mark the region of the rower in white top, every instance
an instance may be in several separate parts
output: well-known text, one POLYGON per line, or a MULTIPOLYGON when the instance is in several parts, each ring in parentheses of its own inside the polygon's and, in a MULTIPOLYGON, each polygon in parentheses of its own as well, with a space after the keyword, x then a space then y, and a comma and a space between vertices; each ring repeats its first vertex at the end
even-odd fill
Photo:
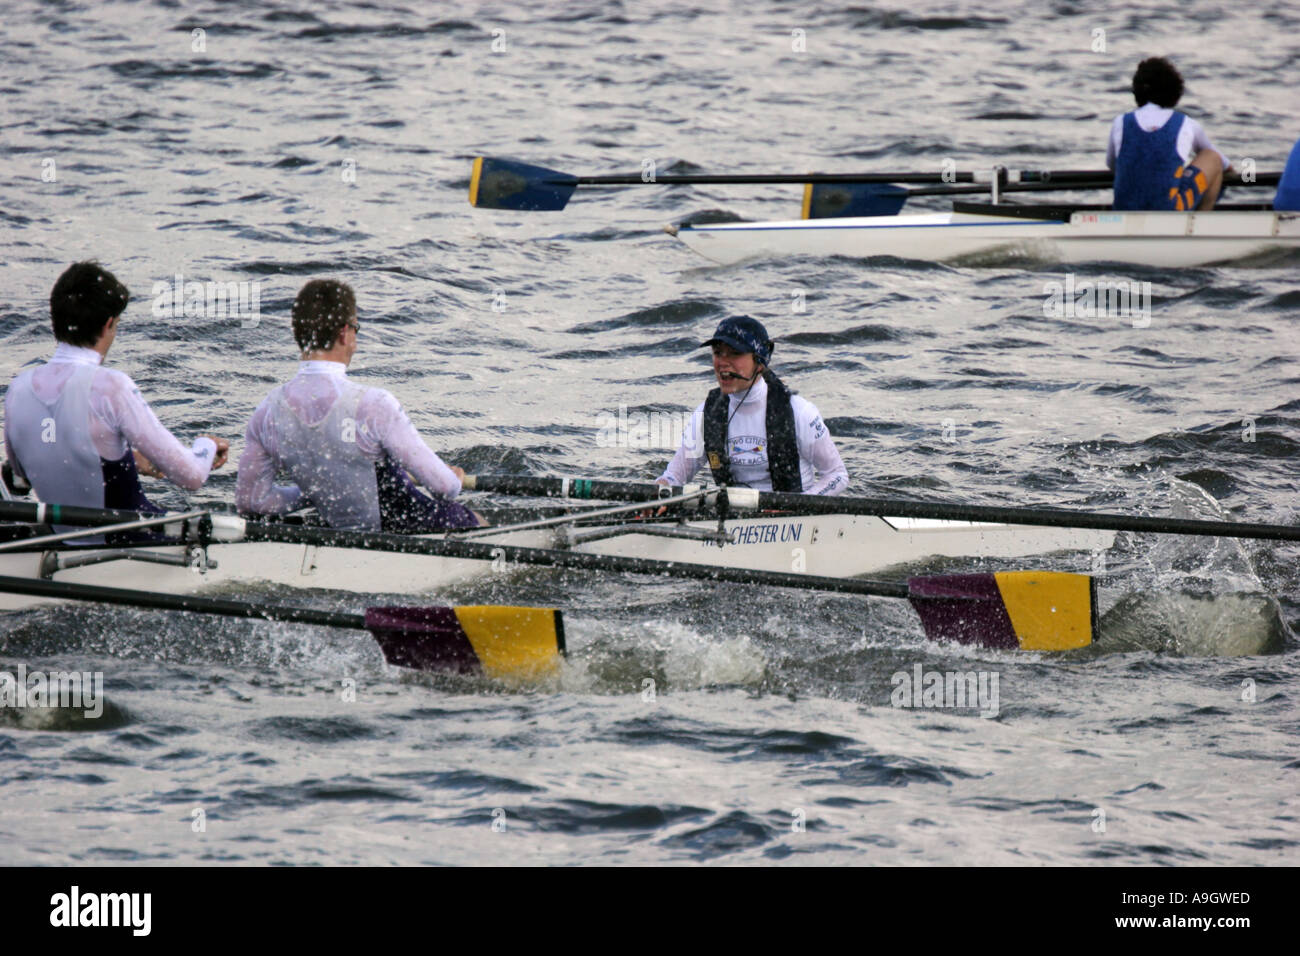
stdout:
POLYGON ((330 526, 340 529, 422 533, 486 524, 477 514, 451 500, 462 490, 463 469, 447 466, 424 442, 394 396, 382 388, 366 388, 349 381, 345 372, 356 351, 359 327, 354 291, 337 280, 311 280, 301 289, 292 306, 292 327, 302 358, 296 377, 273 390, 256 409, 246 429, 246 447, 240 459, 235 503, 242 513, 258 515, 283 514, 311 503, 330 526), (275 485, 276 472, 287 471, 294 484, 275 485), (410 475, 433 494, 432 498, 413 486, 410 475))
POLYGON ((758 490, 826 495, 842 494, 848 487, 848 476, 836 446, 816 407, 787 388, 768 368, 774 345, 761 323, 748 316, 735 316, 720 322, 713 337, 701 345, 712 347, 714 373, 718 385, 695 411, 683 434, 681 445, 657 483, 668 485, 686 485, 706 461, 717 485, 744 486, 758 490))
POLYGON ((210 435, 199 436, 187 450, 159 421, 128 374, 101 365, 115 339, 120 318, 130 298, 128 291, 111 273, 92 261, 72 264, 57 280, 49 299, 53 329, 58 345, 49 363, 19 372, 5 395, 6 482, 19 493, 32 489, 46 503, 161 513, 143 494, 137 474, 164 477, 189 491, 202 487, 211 470, 225 464, 229 443, 210 435))

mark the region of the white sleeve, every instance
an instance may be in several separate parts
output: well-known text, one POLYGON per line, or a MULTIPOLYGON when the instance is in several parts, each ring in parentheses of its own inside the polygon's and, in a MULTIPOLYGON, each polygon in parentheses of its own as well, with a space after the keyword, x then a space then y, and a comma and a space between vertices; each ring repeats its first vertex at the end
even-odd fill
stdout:
POLYGON ((393 461, 404 469, 420 484, 435 494, 450 498, 457 496, 462 490, 461 480, 426 444, 394 396, 384 389, 370 389, 363 399, 367 407, 364 411, 359 411, 358 417, 371 427, 374 438, 393 461))
POLYGON ((838 495, 847 490, 849 482, 847 471, 832 438, 817 409, 809 402, 795 395, 792 404, 796 419, 796 434, 800 458, 811 463, 815 472, 815 479, 812 487, 804 489, 804 494, 825 495, 838 495))
POLYGON ((96 376, 92 392, 99 392, 98 412, 109 426, 124 435, 133 448, 138 449, 173 483, 188 490, 198 490, 206 480, 216 453, 216 444, 208 437, 198 437, 188 450, 160 423, 129 376, 115 370, 103 370, 109 373, 105 376, 96 376))
POLYGON ((247 514, 283 514, 293 511, 302 505, 302 492, 296 484, 283 486, 274 484, 278 449, 267 423, 269 412, 269 401, 264 399, 251 417, 245 433, 245 449, 239 460, 236 488, 236 507, 239 512, 247 514))
POLYGON ((1220 157, 1225 171, 1230 167, 1230 160, 1223 152, 1213 145, 1203 127, 1196 120, 1186 116, 1183 128, 1180 132, 1185 136, 1189 137, 1190 148, 1186 155, 1188 161, 1199 152, 1204 149, 1214 150, 1220 157))
POLYGON ((1124 114, 1122 114, 1113 121, 1109 137, 1106 156, 1106 164, 1109 169, 1114 169, 1116 160, 1120 150, 1122 139, 1124 114))
POLYGON ((703 440, 703 402, 696 409, 684 430, 679 448, 660 478, 672 485, 686 485, 695 476, 706 458, 703 440))
POLYGON ((29 483, 19 461, 13 451, 9 435, 8 423, 9 419, 6 413, 6 421, 4 429, 4 442, 5 456, 6 460, 10 465, 15 478, 27 483, 29 483))

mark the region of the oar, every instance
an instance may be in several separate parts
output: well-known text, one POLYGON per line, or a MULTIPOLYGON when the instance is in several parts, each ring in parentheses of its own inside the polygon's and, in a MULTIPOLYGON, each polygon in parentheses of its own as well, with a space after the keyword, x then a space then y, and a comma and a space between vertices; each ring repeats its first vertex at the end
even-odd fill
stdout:
MULTIPOLYGON (((907 189, 887 184, 829 183, 810 183, 805 184, 801 215, 802 219, 885 216, 897 215, 908 199, 927 196, 954 196, 990 193, 990 186, 984 185, 940 186, 907 189)), ((1111 187, 1111 179, 1062 182, 1031 182, 1000 186, 998 193, 1102 189, 1111 187)))
MULTIPOLYGON (((1071 183, 1109 184, 1114 178, 1109 170, 1005 170, 926 172, 907 171, 834 174, 667 174, 650 177, 640 174, 576 175, 516 161, 490 157, 477 157, 473 163, 469 192, 470 204, 477 207, 526 211, 555 211, 564 209, 577 186, 759 184, 918 184, 992 183, 996 174, 1001 191, 1020 183, 1038 183, 1059 188, 1082 188, 1071 183)), ((1248 183, 1242 182, 1239 173, 1224 177, 1227 185, 1276 185, 1281 173, 1259 173, 1248 183)))
POLYGON ((293 622, 369 631, 377 640, 389 664, 420 670, 485 675, 496 679, 533 681, 555 671, 565 650, 562 616, 560 610, 501 606, 463 607, 369 607, 362 615, 186 595, 178 595, 5 576, 0 576, 0 592, 73 600, 238 617, 293 622))
MULTIPOLYGON (((926 576, 897 582, 821 576, 528 547, 435 537, 341 530, 268 522, 246 521, 232 516, 214 516, 214 542, 264 541, 513 563, 600 572, 629 573, 908 599, 917 610, 929 639, 1029 649, 1061 649, 1089 644, 1095 629, 1094 582, 1086 575, 1046 572, 926 576)), ((169 608, 196 609, 190 602, 210 599, 159 595, 169 608)), ((16 581, 26 587, 74 587, 9 578, 0 580, 0 590, 9 590, 3 582, 16 581)), ((130 512, 101 512, 100 521, 123 520, 130 512)), ((96 518, 94 509, 80 509, 78 518, 96 518)), ((62 596, 41 590, 18 590, 43 596, 62 596)), ((652 485, 645 491, 657 495, 662 486, 652 485)), ((268 616, 260 613, 235 612, 241 616, 268 616)), ((320 618, 302 618, 319 623, 332 623, 320 618)), ((528 479, 532 483, 562 479, 528 479)))
MULTIPOLYGON (((1021 525, 1290 541, 1300 541, 1300 526, 1086 512, 1061 509, 968 505, 895 499, 765 492, 733 487, 727 490, 728 507, 735 511, 774 511, 801 514, 853 514, 882 517, 915 518, 1021 525)), ((529 496, 650 502, 682 492, 683 488, 647 483, 555 477, 480 475, 466 477, 464 487, 471 490, 529 496)))

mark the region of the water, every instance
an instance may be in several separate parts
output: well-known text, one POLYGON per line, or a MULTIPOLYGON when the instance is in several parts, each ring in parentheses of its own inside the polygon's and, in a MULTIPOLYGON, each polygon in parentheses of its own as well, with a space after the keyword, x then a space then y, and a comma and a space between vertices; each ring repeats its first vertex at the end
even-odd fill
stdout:
MULTIPOLYGON (((1288 4, 1008 4, 997 7, 564 3, 424 6, 416 4, 10 3, 0 44, 0 147, 12 179, 1 206, 3 380, 51 350, 46 298, 67 262, 98 257, 134 294, 112 355, 179 436, 210 430, 236 440, 257 401, 295 368, 287 305, 307 277, 339 275, 357 288, 362 329, 354 377, 392 389, 435 448, 468 470, 654 477, 672 450, 598 443, 601 414, 688 413, 709 388, 703 340, 723 315, 752 313, 777 336, 776 369, 825 414, 859 493, 1070 506, 1141 514, 1214 513, 1177 481, 1202 487, 1237 519, 1295 523, 1300 412, 1294 258, 1254 267, 1167 271, 1097 265, 1074 269, 1077 280, 1151 282, 1152 318, 1047 318, 1043 300, 1062 267, 1018 260, 957 267, 888 260, 788 260, 713 268, 661 232, 661 225, 712 210, 758 219, 797 215, 797 187, 646 187, 580 191, 563 214, 472 211, 464 198, 473 156, 501 154, 575 172, 762 171, 973 168, 999 161, 1031 168, 1095 168, 1137 59, 1168 53, 1188 76, 1186 107, 1234 159, 1278 169, 1294 141, 1299 17, 1288 4), (155 316, 153 285, 185 279, 260 282, 261 322, 155 316)), ((100 722, 8 712, 1 727, 3 863, 755 863, 1297 863, 1295 637, 1270 656, 1203 656, 1204 641, 1143 633, 1121 651, 1072 659, 926 645, 909 609, 887 601, 530 571, 438 594, 450 602, 501 601, 564 606, 572 654, 556 684, 527 692, 389 670, 365 634, 80 606, 5 616, 0 668, 102 671, 112 710, 100 722), (894 679, 922 669, 997 675, 997 712, 892 706, 894 679)), ((1284 624, 1300 624, 1295 547, 1123 538, 1111 556, 1105 608, 1129 593, 1255 591, 1277 596, 1284 624)), ((232 500, 235 471, 227 467, 196 495, 156 489, 167 505, 232 500)), ((250 591, 245 595, 356 609, 364 598, 250 591)))

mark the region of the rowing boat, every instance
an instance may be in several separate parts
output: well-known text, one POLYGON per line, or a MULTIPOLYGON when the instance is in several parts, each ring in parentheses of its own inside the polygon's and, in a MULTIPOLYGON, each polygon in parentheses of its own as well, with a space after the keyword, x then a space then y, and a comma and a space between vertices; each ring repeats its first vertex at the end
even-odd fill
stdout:
POLYGON ((531 682, 554 674, 566 647, 560 609, 500 606, 370 607, 362 614, 198 596, 191 592, 249 581, 357 593, 421 593, 470 577, 530 565, 907 599, 930 639, 1001 649, 1057 651, 1086 647, 1097 637, 1097 581, 1091 575, 1056 571, 1008 570, 872 580, 857 575, 920 555, 1013 558, 1037 553, 1109 547, 1117 531, 1300 541, 1300 528, 1255 523, 865 498, 832 498, 740 488, 708 489, 585 479, 466 475, 465 489, 517 496, 618 500, 630 505, 546 508, 555 515, 509 520, 471 531, 419 536, 322 528, 299 519, 253 521, 207 509, 163 516, 26 502, 0 501, 0 581, 8 610, 68 600, 313 624, 370 631, 391 665, 531 682), (110 547, 116 535, 148 532, 156 540, 110 547), (153 590, 121 588, 145 575, 153 590))
MULTIPOLYGON (((934 558, 1011 558, 1065 551, 1098 551, 1111 546, 1114 531, 854 514, 737 513, 721 519, 705 512, 654 519, 610 517, 581 509, 546 527, 529 527, 527 522, 479 530, 471 540, 490 549, 533 548, 754 572, 790 572, 828 578, 853 578, 895 566, 912 565, 934 558)), ((174 526, 167 530, 172 539, 158 544, 29 546, 0 552, 0 575, 109 587, 133 586, 145 579, 153 590, 168 593, 192 593, 206 589, 229 590, 240 584, 274 585, 374 594, 419 594, 503 571, 506 561, 248 539, 258 524, 233 515, 211 515, 211 531, 200 540, 174 526)), ((0 593, 0 610, 15 610, 49 602, 45 599, 0 593)), ((466 534, 412 536, 414 540, 464 542, 466 534)))
POLYGON ((955 262, 984 258, 1027 258, 1037 261, 1076 263, 1105 261, 1159 267, 1194 267, 1249 258, 1277 251, 1300 249, 1300 213, 1274 211, 1264 206, 1221 207, 1211 212, 1117 212, 1103 206, 1072 206, 958 202, 951 212, 849 218, 695 224, 668 227, 668 231, 705 258, 725 265, 753 259, 799 256, 892 257, 929 261, 955 262))

